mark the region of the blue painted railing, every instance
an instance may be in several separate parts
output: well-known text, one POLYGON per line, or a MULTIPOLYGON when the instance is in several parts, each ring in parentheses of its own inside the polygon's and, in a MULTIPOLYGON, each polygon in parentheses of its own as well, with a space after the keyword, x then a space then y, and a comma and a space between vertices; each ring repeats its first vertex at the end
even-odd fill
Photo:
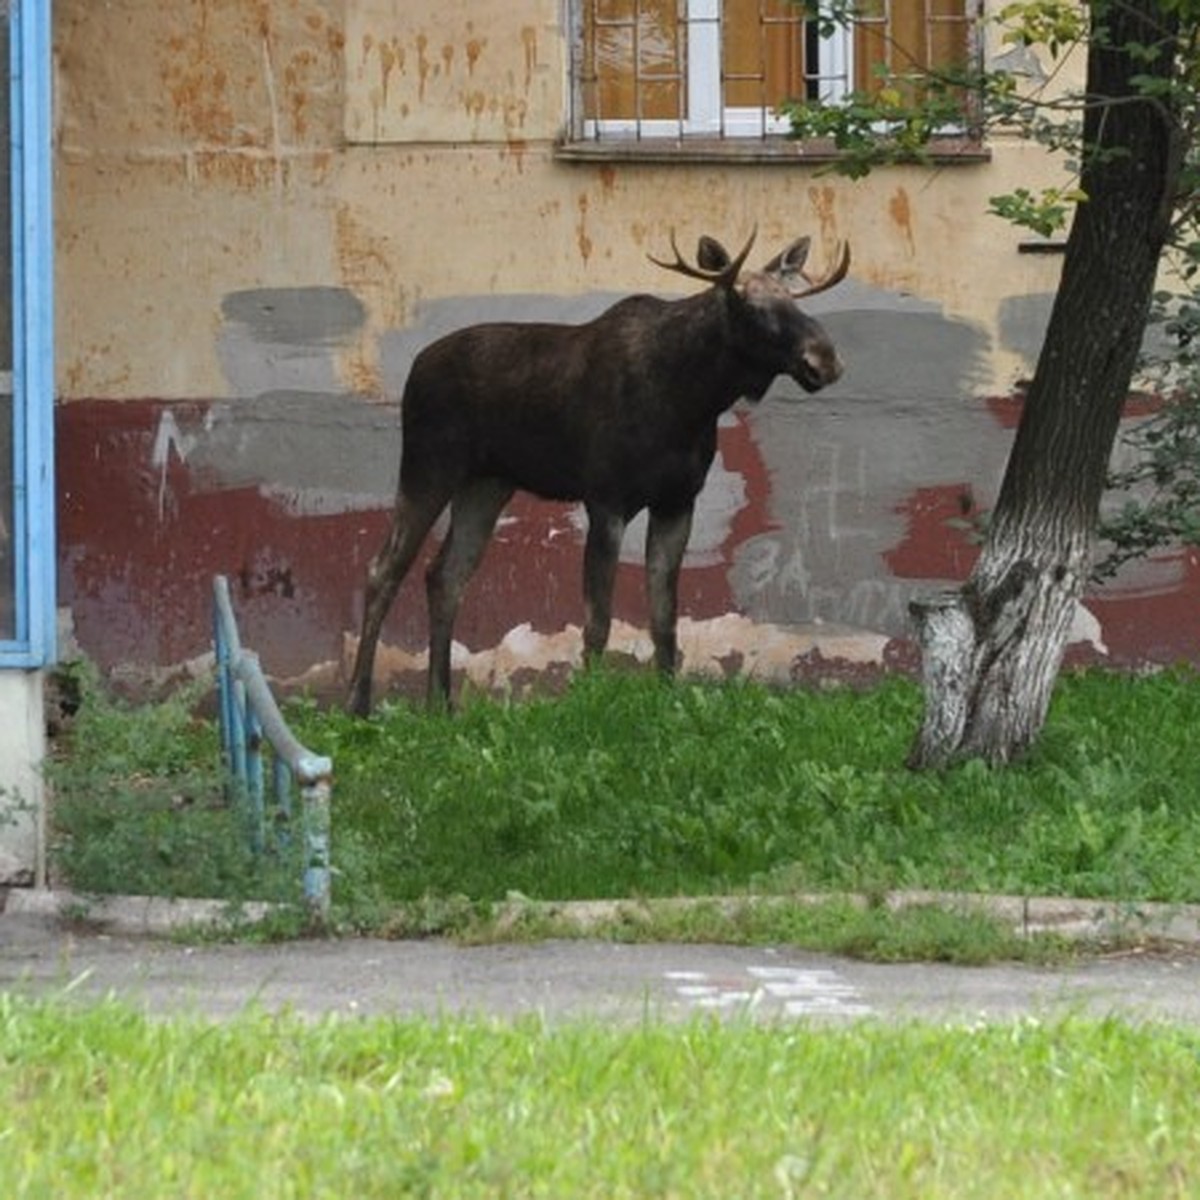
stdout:
POLYGON ((332 759, 313 754, 295 738, 282 716, 264 676, 256 653, 242 648, 225 576, 214 577, 214 636, 223 763, 236 799, 246 806, 252 848, 257 853, 290 852, 293 829, 292 789, 298 787, 300 799, 300 826, 303 848, 303 893, 312 915, 322 923, 328 918, 330 901, 330 799, 332 776, 332 759), (267 807, 263 759, 264 744, 271 752, 270 812, 267 807))

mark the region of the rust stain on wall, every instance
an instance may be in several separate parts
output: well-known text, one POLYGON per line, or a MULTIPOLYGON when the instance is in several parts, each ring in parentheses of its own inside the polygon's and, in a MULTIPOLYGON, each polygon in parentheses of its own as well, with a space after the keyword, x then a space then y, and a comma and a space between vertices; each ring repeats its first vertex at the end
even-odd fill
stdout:
POLYGON ((253 191, 265 188, 275 181, 285 188, 291 175, 291 165, 272 156, 254 156, 232 153, 225 149, 202 148, 191 152, 190 163, 196 177, 207 182, 229 185, 240 190, 253 191))
POLYGON ((501 151, 501 160, 510 160, 515 164, 518 174, 524 174, 525 161, 529 148, 528 140, 521 138, 509 137, 501 151))
POLYGON ((818 186, 808 188, 808 195, 818 222, 821 240, 828 243, 838 240, 838 225, 836 211, 836 191, 831 185, 818 186))
POLYGON ((889 215, 905 239, 910 254, 915 254, 915 244, 912 226, 912 213, 910 199, 906 189, 898 186, 890 199, 888 205, 889 215))
MULTIPOLYGON (((423 141, 447 144, 556 137, 562 122, 562 106, 554 92, 551 68, 558 65, 554 50, 546 51, 544 24, 539 24, 532 10, 517 17, 510 8, 491 0, 485 5, 456 0, 433 22, 427 8, 368 0, 347 18, 354 44, 361 47, 349 69, 343 127, 351 139, 370 143, 423 141), (402 83, 393 65, 384 81, 383 40, 406 49, 409 69, 402 83)), ((546 0, 533 7, 544 10, 546 0)))
POLYGON ((427 82, 431 72, 436 69, 430 62, 427 56, 428 39, 425 33, 417 34, 416 42, 417 52, 417 66, 419 83, 418 90, 418 100, 425 101, 427 82))
POLYGON ((390 79, 393 71, 405 72, 405 51, 395 38, 390 41, 381 41, 378 45, 378 52, 380 64, 381 85, 383 101, 386 105, 388 95, 390 79))
POLYGON ((579 217, 576 227, 577 242, 581 257, 586 265, 593 251, 593 242, 587 231, 587 221, 589 205, 589 198, 586 192, 581 192, 578 197, 577 202, 579 217))
MULTIPOLYGON (((466 43, 466 59, 469 74, 473 74, 487 40, 476 37, 469 37, 466 43)), ((468 31, 473 27, 468 22, 468 31)))
POLYGON ((527 94, 531 88, 534 70, 537 64, 537 57, 538 49, 536 28, 527 25, 522 27, 521 34, 524 50, 524 64, 525 68, 524 81, 524 88, 527 94))
MULTIPOLYGON (((206 34, 206 21, 202 18, 198 28, 189 35, 176 35, 169 38, 167 44, 169 55, 161 70, 163 86, 172 106, 179 132, 186 137, 215 145, 232 144, 234 136, 234 115, 230 98, 228 73, 218 52, 214 53, 206 34)), ((239 132, 240 144, 262 144, 262 139, 243 126, 239 132)))
POLYGON ((337 259, 342 280, 350 290, 355 291, 389 282, 392 277, 392 265, 385 250, 387 243, 383 236, 374 234, 355 217, 347 204, 343 203, 337 206, 335 213, 335 234, 337 259))
POLYGON ((336 117, 339 121, 344 88, 340 76, 344 38, 342 27, 318 8, 288 21, 268 3, 241 3, 197 3, 175 6, 163 17, 156 61, 159 103, 168 124, 189 146, 210 151, 279 150, 280 141, 299 142, 323 135, 336 117), (314 119, 319 111, 322 128, 314 119))
MULTIPOLYGON (((356 218, 346 204, 339 204, 335 212, 335 242, 339 275, 344 285, 354 294, 378 297, 377 304, 388 324, 401 328, 408 320, 407 290, 397 279, 386 238, 373 233, 356 218)), ((348 386, 358 394, 373 397, 383 396, 384 388, 375 339, 366 331, 344 357, 344 372, 348 386)))

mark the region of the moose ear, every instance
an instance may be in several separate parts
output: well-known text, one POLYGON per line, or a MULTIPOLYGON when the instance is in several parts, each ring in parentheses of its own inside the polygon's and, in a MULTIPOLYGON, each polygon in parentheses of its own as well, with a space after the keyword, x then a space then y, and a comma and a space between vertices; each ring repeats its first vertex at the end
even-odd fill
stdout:
POLYGON ((763 269, 763 273, 780 277, 785 277, 800 273, 807 259, 811 243, 809 235, 794 240, 785 250, 770 261, 763 269))
POLYGON ((702 235, 699 240, 696 260, 699 267, 706 271, 719 272, 725 269, 731 262, 729 254, 721 244, 713 238, 707 235, 702 235))

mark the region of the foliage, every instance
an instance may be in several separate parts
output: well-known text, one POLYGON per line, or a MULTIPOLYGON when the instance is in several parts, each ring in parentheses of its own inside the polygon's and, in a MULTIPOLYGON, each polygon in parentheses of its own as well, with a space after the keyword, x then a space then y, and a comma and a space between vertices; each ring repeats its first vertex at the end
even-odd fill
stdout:
POLYGON ((942 1028, 930 1025, 758 1026, 745 1022, 568 1023, 369 1019, 316 1021, 251 1012, 219 1025, 188 1017, 154 1020, 112 1001, 88 1008, 6 995, 0 997, 0 1099, 5 1113, 0 1188, 11 1200, 193 1196, 278 1200, 290 1197, 573 1197, 782 1198, 805 1195, 905 1198, 1186 1195, 1200 1187, 1200 1039, 1189 1029, 1079 1019, 942 1028))
MULTIPOLYGON (((1041 83, 1024 78, 1011 70, 959 62, 928 71, 911 64, 900 75, 881 70, 872 89, 852 92, 843 105, 792 100, 780 107, 798 138, 829 138, 841 154, 830 169, 857 179, 876 167, 899 162, 928 162, 937 138, 948 133, 981 139, 987 130, 1001 128, 1064 154, 1063 163, 1070 182, 1036 191, 1022 187, 990 199, 991 213, 1046 237, 1064 229, 1073 207, 1087 199, 1078 182, 1081 161, 1117 152, 1083 141, 1083 115, 1090 107, 1123 101, 1072 92, 1051 93, 1058 67, 1069 53, 1088 41, 1104 45, 1109 38, 1106 20, 1108 0, 1094 0, 1082 6, 1074 0, 1014 0, 991 17, 1001 45, 1042 48, 1054 67, 1041 83)), ((1149 72, 1134 76, 1137 99, 1172 108, 1181 119, 1183 144, 1194 144, 1199 114, 1195 49, 1200 7, 1194 0, 1162 0, 1161 10, 1179 16, 1180 70, 1168 80, 1149 72)), ((837 0, 829 7, 806 0, 792 0, 818 18, 821 37, 851 27, 861 13, 854 0, 837 0)), ((1193 153, 1184 165, 1178 202, 1181 229, 1194 226, 1198 161, 1193 153)), ((1116 48, 1138 63, 1151 64, 1162 55, 1162 44, 1129 43, 1116 48)))
POLYGON ((225 898, 294 898, 301 872, 290 864, 260 862, 250 851, 241 809, 227 801, 220 771, 218 736, 214 723, 196 716, 197 705, 212 683, 202 680, 156 702, 130 705, 106 692, 92 667, 78 665, 79 702, 64 738, 54 748, 47 767, 53 794, 51 856, 54 872, 86 892, 225 898))
POLYGON ((1160 293, 1156 298, 1154 321, 1161 330, 1160 349, 1144 354, 1143 370, 1146 390, 1162 398, 1160 409, 1148 418, 1138 421, 1124 437, 1127 465, 1110 473, 1109 488, 1123 497, 1121 503, 1102 518, 1100 535, 1109 545, 1094 569, 1098 578, 1110 578, 1125 563, 1161 547, 1179 543, 1200 546, 1200 292, 1195 287, 1200 266, 1200 241, 1191 243, 1183 253, 1182 279, 1188 290, 1180 294, 1160 293))
POLYGON ((841 154, 835 168, 852 178, 860 178, 881 162, 928 162, 930 142, 942 129, 962 123, 964 116, 961 98, 953 86, 939 80, 924 87, 916 100, 896 82, 884 82, 875 92, 853 92, 838 106, 792 99, 779 106, 781 113, 789 119, 794 137, 829 139, 841 154))
POLYGON ((1065 225, 1073 206, 1086 201, 1086 194, 1077 187, 1061 188, 1048 186, 1036 193, 1025 187, 1018 187, 1008 194, 995 196, 990 199, 990 212, 1018 226, 1026 228, 1039 235, 1048 238, 1059 232, 1065 225))

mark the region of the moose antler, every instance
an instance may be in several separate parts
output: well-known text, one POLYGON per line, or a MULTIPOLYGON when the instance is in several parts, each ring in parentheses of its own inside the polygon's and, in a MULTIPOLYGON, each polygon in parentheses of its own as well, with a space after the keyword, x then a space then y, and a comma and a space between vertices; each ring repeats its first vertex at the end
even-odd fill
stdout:
POLYGON ((809 285, 806 289, 798 290, 788 288, 793 299, 799 299, 817 294, 831 288, 844 279, 849 269, 851 258, 849 243, 841 243, 836 264, 828 274, 820 279, 814 279, 806 272, 802 270, 797 272, 809 285))
MULTIPOLYGON (((711 269, 687 263, 678 248, 674 228, 670 232, 671 247, 675 257, 675 262, 669 262, 651 255, 647 255, 651 262, 665 269, 721 287, 731 287, 737 280, 743 265, 754 243, 757 233, 757 225, 752 230, 748 240, 738 255, 721 267, 711 269)), ((706 243, 719 250, 723 254, 727 253, 710 239, 702 239, 701 244, 702 251, 706 243)))

